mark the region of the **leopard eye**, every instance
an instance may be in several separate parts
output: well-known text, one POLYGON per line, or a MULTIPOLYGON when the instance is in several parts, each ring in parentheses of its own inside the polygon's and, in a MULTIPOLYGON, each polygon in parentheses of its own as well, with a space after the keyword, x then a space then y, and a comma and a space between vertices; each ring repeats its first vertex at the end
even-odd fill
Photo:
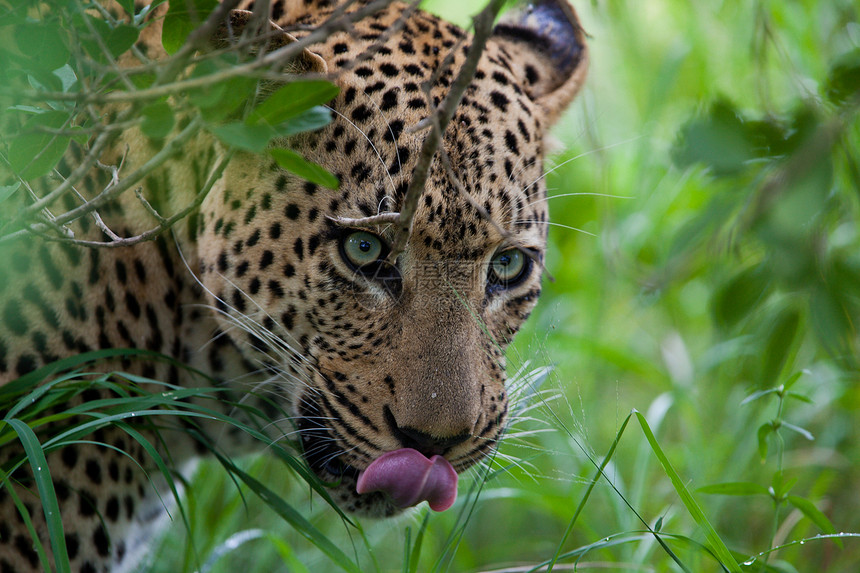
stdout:
POLYGON ((506 288, 514 286, 523 280, 529 273, 531 265, 530 258, 518 248, 504 250, 496 254, 491 261, 488 276, 489 283, 506 288))
POLYGON ((357 231, 345 235, 341 242, 343 257, 354 267, 359 268, 373 263, 379 260, 383 253, 384 245, 381 239, 377 236, 367 232, 361 231, 357 231))

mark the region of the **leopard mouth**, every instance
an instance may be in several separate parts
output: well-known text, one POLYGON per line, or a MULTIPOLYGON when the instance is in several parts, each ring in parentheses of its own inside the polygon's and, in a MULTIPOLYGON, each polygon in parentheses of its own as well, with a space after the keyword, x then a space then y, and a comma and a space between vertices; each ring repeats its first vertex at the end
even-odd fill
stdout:
POLYGON ((337 445, 328 428, 315 417, 303 415, 298 422, 298 428, 302 444, 303 456, 309 467, 320 477, 328 481, 335 481, 346 478, 351 481, 357 480, 360 470, 354 466, 350 465, 343 460, 345 452, 337 445))
POLYGON ((339 447, 328 429, 320 422, 318 417, 302 415, 297 425, 301 437, 302 455, 309 467, 321 481, 335 503, 342 509, 355 515, 378 518, 394 516, 402 512, 385 494, 378 492, 359 494, 356 490, 360 469, 344 461, 345 451, 339 447))
POLYGON ((433 511, 445 511, 456 501, 458 474, 448 460, 438 454, 428 458, 417 450, 410 448, 401 448, 383 453, 364 468, 360 469, 345 462, 345 452, 338 447, 328 428, 324 426, 318 417, 302 416, 297 424, 302 437, 303 455, 310 468, 321 479, 331 485, 332 498, 345 510, 361 515, 373 517, 389 517, 426 500, 433 511))

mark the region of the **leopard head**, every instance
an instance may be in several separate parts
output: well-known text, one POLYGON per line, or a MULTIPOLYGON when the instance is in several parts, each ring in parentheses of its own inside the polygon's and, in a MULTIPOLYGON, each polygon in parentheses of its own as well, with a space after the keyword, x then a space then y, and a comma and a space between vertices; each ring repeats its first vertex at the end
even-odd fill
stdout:
MULTIPOLYGON (((442 138, 441 150, 432 161, 405 251, 393 262, 388 260, 395 226, 363 224, 355 220, 400 212, 427 133, 427 119, 447 93, 468 52, 471 38, 457 27, 397 2, 311 48, 341 91, 330 104, 334 120, 321 131, 292 138, 286 145, 337 175, 341 185, 335 190, 301 180, 262 156, 237 156, 203 206, 198 246, 203 281, 222 327, 249 364, 273 374, 269 384, 294 417, 308 464, 332 489, 332 497, 345 509, 365 515, 387 516, 425 499, 437 510, 451 504, 457 476, 495 449, 508 419, 504 350, 538 301, 548 218, 543 177, 544 136, 583 84, 587 59, 584 34, 571 7, 562 0, 542 0, 501 20, 490 37, 475 75, 442 138)), ((276 23, 285 28, 297 22, 312 26, 324 21, 333 8, 318 4, 288 5, 276 23)))

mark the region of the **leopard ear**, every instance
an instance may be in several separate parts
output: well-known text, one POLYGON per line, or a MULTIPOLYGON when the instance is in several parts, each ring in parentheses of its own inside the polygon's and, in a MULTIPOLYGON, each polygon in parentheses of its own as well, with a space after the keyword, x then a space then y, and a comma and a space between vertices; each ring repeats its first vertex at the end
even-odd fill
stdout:
POLYGON ((565 0, 536 0, 526 6, 507 12, 494 29, 491 40, 500 45, 507 54, 514 72, 520 77, 527 92, 544 110, 546 120, 550 126, 578 93, 585 79, 588 65, 588 53, 585 40, 586 36, 571 5, 565 0))
MULTIPOLYGON (((211 39, 212 46, 219 49, 226 48, 237 43, 245 36, 258 39, 252 45, 252 50, 263 50, 267 52, 273 51, 297 41, 295 37, 286 32, 269 19, 267 30, 258 29, 256 32, 246 33, 255 23, 255 18, 253 12, 245 10, 232 10, 229 15, 213 35, 211 39)), ((293 74, 310 73, 326 74, 328 70, 326 62, 321 56, 305 49, 284 67, 284 72, 293 74)))

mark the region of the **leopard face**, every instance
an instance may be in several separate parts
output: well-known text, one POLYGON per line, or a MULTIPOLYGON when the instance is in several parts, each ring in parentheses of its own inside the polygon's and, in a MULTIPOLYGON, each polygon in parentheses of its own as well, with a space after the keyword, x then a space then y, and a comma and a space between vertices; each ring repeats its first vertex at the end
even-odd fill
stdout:
MULTIPOLYGON (((326 483, 336 483, 334 498, 348 510, 371 515, 391 515, 402 509, 383 493, 356 494, 356 478, 385 452, 411 447, 427 457, 441 455, 460 473, 493 450, 507 422, 504 349, 530 313, 539 295, 548 216, 543 178, 543 136, 560 109, 572 97, 581 83, 585 58, 581 32, 556 4, 543 4, 513 22, 500 24, 448 129, 421 196, 408 245, 394 264, 386 259, 395 235, 392 225, 360 226, 354 220, 400 211, 426 132, 420 127, 446 93, 468 51, 469 40, 461 30, 420 12, 409 17, 401 32, 384 41, 372 60, 355 64, 355 60, 402 18, 407 6, 396 4, 311 50, 325 61, 341 92, 330 104, 334 119, 327 128, 288 143, 338 176, 341 187, 335 191, 297 179, 261 157, 242 157, 227 171, 224 187, 204 204, 199 237, 201 276, 220 323, 247 360, 269 370, 273 387, 286 397, 300 433, 307 462, 326 483), (551 22, 567 30, 565 65, 554 62, 534 28, 551 22), (454 64, 442 68, 449 53, 454 64)), ((328 12, 323 10, 310 24, 323 20, 328 12)), ((289 26, 289 12, 278 24, 289 26)))

